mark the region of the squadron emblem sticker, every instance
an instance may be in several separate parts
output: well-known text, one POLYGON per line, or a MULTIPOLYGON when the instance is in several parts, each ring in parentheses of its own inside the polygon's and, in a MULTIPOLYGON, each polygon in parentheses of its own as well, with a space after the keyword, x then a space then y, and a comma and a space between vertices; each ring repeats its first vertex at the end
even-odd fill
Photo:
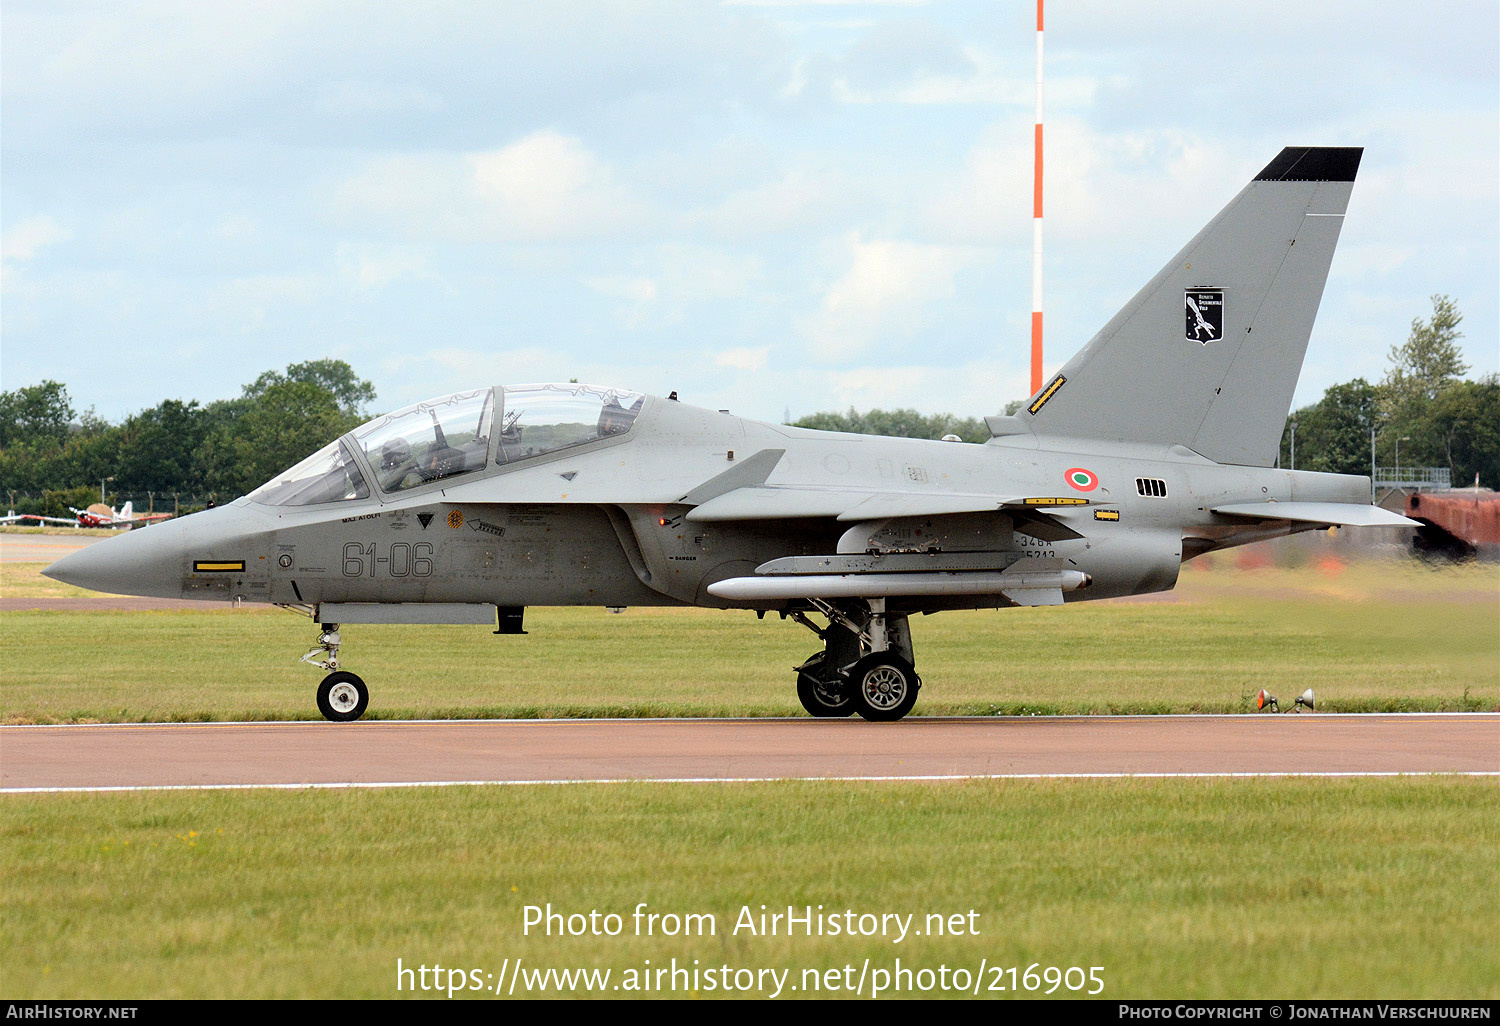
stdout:
POLYGON ((1222 339, 1224 328, 1224 290, 1217 288, 1194 288, 1185 290, 1185 336, 1187 340, 1196 341, 1205 345, 1222 339))
POLYGON ((1079 467, 1068 469, 1065 473, 1065 478, 1070 485, 1077 490, 1086 492, 1094 490, 1098 485, 1098 478, 1092 471, 1079 467))

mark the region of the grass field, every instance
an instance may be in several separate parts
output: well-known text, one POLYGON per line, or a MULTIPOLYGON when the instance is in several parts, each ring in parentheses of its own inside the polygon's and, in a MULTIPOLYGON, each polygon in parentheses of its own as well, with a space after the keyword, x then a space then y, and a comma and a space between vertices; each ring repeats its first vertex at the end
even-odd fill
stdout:
MULTIPOLYGON (((0 796, 0 981, 10 998, 397 997, 396 962, 498 974, 520 957, 528 969, 611 969, 611 986, 650 964, 789 971, 787 986, 805 986, 804 969, 924 970, 996 968, 1103 967, 1104 997, 1500 997, 1500 791, 1491 780, 1456 779, 980 781, 940 784, 796 782, 708 785, 634 784, 350 791, 240 791, 0 796), (978 914, 976 936, 873 938, 732 935, 740 908, 869 913, 978 914), (626 918, 619 938, 523 936, 523 906, 549 904, 563 912, 615 912, 626 918), (634 937, 630 915, 640 901, 657 913, 711 913, 715 937, 634 937)), ((1492 565, 1429 571, 1408 563, 1341 566, 1328 561, 1249 572, 1188 568, 1168 601, 945 614, 912 624, 927 686, 917 712, 1245 711, 1262 685, 1288 699, 1311 684, 1324 710, 1500 708, 1500 576, 1492 565)), ((372 716, 785 714, 797 711, 788 668, 814 649, 815 639, 793 624, 705 610, 531 609, 527 637, 493 637, 481 628, 350 627, 343 659, 372 683, 372 716)), ((10 722, 315 717, 311 693, 319 674, 295 661, 313 642, 311 623, 278 610, 0 612, 0 718, 10 722)), ((0 593, 8 597, 74 597, 27 566, 1 565, 0 593)))
POLYGON ((0 937, 7 997, 395 997, 396 961, 498 972, 507 957, 537 968, 638 968, 670 963, 791 970, 872 967, 1007 966, 1103 966, 1104 997, 1500 997, 1500 888, 1500 792, 1492 782, 1436 778, 1370 781, 1053 781, 904 784, 602 785, 347 792, 201 792, 0 798, 0 937), (883 913, 976 913, 977 936, 872 938, 731 935, 741 906, 883 913), (615 938, 522 936, 523 906, 552 904, 556 911, 622 913, 625 932, 615 938), (718 933, 706 938, 634 937, 629 914, 643 900, 653 912, 713 913, 718 933))
MULTIPOLYGON (((994 714, 1246 711, 1262 686, 1288 701, 1310 685, 1329 711, 1500 709, 1500 568, 1482 564, 1433 571, 1405 562, 1266 569, 1254 572, 1185 569, 1177 590, 1161 602, 1100 602, 1053 608, 947 613, 912 621, 920 668, 926 682, 917 714, 994 714)), ((529 609, 526 637, 495 637, 480 627, 351 626, 344 631, 343 662, 371 684, 370 718, 501 716, 780 715, 798 713, 790 668, 816 649, 816 638, 791 622, 757 621, 747 613, 689 609, 631 609, 617 616, 591 609, 529 609)), ((312 693, 321 675, 296 659, 314 645, 315 631, 309 621, 272 608, 206 611, 4 612, 0 616, 0 721, 37 722, 316 718, 312 693)), ((0 572, 0 590, 8 597, 67 597, 68 587, 41 577, 33 565, 6 564, 0 572)))

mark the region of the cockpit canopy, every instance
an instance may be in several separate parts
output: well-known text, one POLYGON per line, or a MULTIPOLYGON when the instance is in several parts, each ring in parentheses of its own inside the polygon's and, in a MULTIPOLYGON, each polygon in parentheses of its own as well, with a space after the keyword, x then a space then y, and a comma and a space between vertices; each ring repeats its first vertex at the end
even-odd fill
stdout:
POLYGON ((644 396, 633 392, 572 383, 508 386, 503 389, 502 427, 496 457, 497 464, 510 463, 627 432, 631 429, 644 401, 644 396))
POLYGON ((375 474, 381 491, 394 492, 416 487, 429 482, 479 470, 486 466, 493 416, 494 389, 462 392, 408 407, 364 425, 352 433, 375 474))
POLYGON ((248 494, 248 499, 268 505, 286 506, 305 505, 369 497, 370 493, 363 475, 343 441, 335 441, 248 494))
POLYGON ((491 465, 506 465, 630 432, 643 405, 645 396, 630 391, 570 383, 509 386, 458 393, 413 405, 371 421, 253 491, 248 498, 269 505, 304 505, 369 497, 370 489, 354 452, 361 453, 380 490, 388 494, 479 471, 491 465), (498 416, 500 431, 493 430, 498 416))

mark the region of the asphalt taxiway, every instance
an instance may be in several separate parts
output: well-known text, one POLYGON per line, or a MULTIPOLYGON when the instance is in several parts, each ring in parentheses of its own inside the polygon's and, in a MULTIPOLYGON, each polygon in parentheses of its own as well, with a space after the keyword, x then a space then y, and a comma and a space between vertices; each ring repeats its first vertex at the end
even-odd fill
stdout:
POLYGON ((809 719, 472 721, 16 726, 0 728, 0 790, 93 790, 163 787, 323 787, 643 780, 932 779, 1003 777, 1474 774, 1500 776, 1500 713, 1471 714, 1295 715, 984 718, 913 718, 894 724, 809 719))

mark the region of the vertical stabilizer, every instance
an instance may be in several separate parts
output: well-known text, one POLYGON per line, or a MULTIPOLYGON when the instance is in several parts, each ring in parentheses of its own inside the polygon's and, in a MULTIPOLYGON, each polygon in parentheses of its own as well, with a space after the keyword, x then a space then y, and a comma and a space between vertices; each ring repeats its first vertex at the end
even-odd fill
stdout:
POLYGON ((1273 465, 1362 153, 1360 148, 1290 147, 1282 151, 1057 374, 1047 380, 1018 415, 1035 434, 1182 445, 1220 463, 1257 466, 1273 465))

